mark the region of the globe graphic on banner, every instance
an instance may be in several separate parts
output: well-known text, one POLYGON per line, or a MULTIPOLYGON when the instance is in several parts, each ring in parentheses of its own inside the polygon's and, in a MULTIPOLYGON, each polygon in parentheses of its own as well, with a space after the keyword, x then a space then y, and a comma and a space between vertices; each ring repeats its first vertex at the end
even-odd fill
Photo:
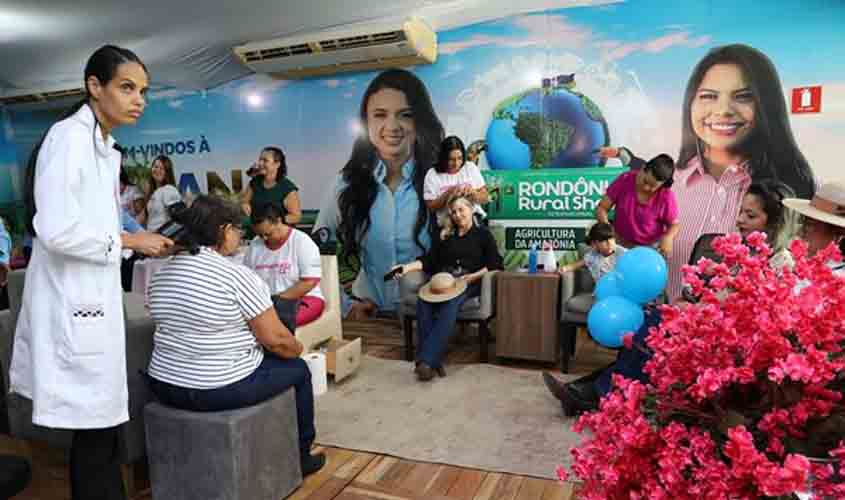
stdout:
POLYGON ((607 125, 602 113, 596 104, 585 95, 575 90, 574 75, 570 75, 543 81, 543 88, 533 88, 510 97, 498 104, 493 112, 493 118, 486 131, 487 160, 492 168, 498 170, 517 170, 524 169, 589 167, 602 166, 605 160, 596 153, 597 148, 609 145, 610 141, 607 125), (555 81, 555 85, 549 84, 550 80, 555 81))

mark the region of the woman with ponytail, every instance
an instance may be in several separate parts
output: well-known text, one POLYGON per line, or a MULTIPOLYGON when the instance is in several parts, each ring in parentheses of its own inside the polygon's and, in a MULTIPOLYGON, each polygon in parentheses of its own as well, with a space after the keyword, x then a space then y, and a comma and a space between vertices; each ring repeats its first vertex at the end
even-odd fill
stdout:
POLYGON ((129 419, 124 323, 120 272, 121 250, 128 249, 151 255, 161 254, 173 244, 167 237, 143 232, 133 234, 121 233, 119 195, 120 153, 111 134, 116 127, 133 124, 142 116, 149 79, 147 70, 137 55, 128 50, 106 44, 89 58, 84 71, 85 98, 49 129, 34 150, 27 166, 25 196, 28 232, 34 236, 31 260, 26 276, 22 304, 17 324, 10 374, 10 390, 32 400, 32 423, 49 428, 74 430, 69 460, 72 500, 125 499, 119 461, 118 426, 129 419))

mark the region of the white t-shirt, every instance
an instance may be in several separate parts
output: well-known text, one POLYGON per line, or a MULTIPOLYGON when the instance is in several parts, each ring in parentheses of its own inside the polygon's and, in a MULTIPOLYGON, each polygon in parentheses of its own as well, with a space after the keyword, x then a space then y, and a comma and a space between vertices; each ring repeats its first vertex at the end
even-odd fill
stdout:
MULTIPOLYGON (((243 264, 252 269, 269 285, 270 291, 274 295, 285 291, 293 286, 299 281, 304 279, 320 281, 321 275, 321 266, 319 248, 306 233, 292 228, 287 239, 279 249, 273 250, 266 247, 262 239, 257 237, 252 240, 245 254, 243 264)), ((306 294, 324 300, 319 284, 306 294)))
POLYGON ((153 193, 148 202, 147 209, 148 214, 147 223, 147 231, 154 232, 171 220, 167 207, 175 203, 182 201, 181 195, 175 186, 171 185, 165 185, 160 187, 153 193))
POLYGON ((140 188, 134 185, 127 185, 126 189, 120 194, 120 201, 121 207, 131 214, 133 217, 137 215, 134 209, 134 200, 143 199, 144 195, 140 188))
MULTIPOLYGON (((446 191, 450 188, 457 185, 468 185, 474 189, 478 189, 486 185, 483 177, 477 165, 471 162, 467 161, 459 171, 455 174, 443 173, 439 173, 433 168, 429 169, 424 180, 424 187, 423 196, 425 201, 432 201, 437 199, 446 191)), ((437 211, 438 221, 443 217, 448 216, 448 208, 444 207, 437 211)), ((479 213, 482 217, 486 215, 480 205, 475 204, 474 212, 479 213)))
POLYGON ((584 255, 584 262, 590 273, 596 283, 606 274, 614 270, 618 259, 628 250, 620 245, 616 245, 614 253, 606 257, 592 248, 584 255))

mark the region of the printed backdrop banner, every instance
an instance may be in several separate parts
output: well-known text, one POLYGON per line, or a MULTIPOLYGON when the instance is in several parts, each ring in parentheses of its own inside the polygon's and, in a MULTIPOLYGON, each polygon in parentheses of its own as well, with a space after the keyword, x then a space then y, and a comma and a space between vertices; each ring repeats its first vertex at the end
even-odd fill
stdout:
POLYGON ((507 171, 487 170, 483 172, 490 196, 490 202, 484 207, 490 219, 593 219, 595 210, 610 183, 626 169, 611 167, 601 168, 546 169, 519 171, 507 171))
POLYGON ((527 268, 529 250, 532 245, 537 245, 538 250, 542 250, 545 243, 550 243, 555 254, 558 266, 570 263, 578 259, 578 245, 584 242, 585 237, 588 227, 594 222, 586 219, 574 220, 526 220, 501 219, 490 221, 489 228, 497 243, 498 249, 504 260, 505 269, 511 271, 527 268))
MULTIPOLYGON (((768 123, 787 123, 818 179, 840 177, 836 161, 845 129, 845 39, 841 35, 845 4, 826 0, 804 0, 675 2, 668 0, 642 0, 591 7, 563 8, 563 1, 549 0, 541 11, 439 32, 437 64, 409 68, 424 82, 445 132, 461 137, 495 186, 501 181, 498 217, 533 219, 545 217, 586 218, 599 195, 596 185, 604 185, 620 171, 600 169, 620 163, 599 158, 595 150, 606 145, 627 145, 645 159, 665 151, 676 157, 681 144, 684 91, 697 63, 714 47, 737 43, 752 48, 773 63, 778 75, 748 74, 742 77, 755 88, 771 87, 785 99, 793 88, 822 84, 824 91, 820 114, 775 115, 773 103, 756 100, 735 135, 739 141, 766 115, 768 123), (582 168, 589 188, 583 197, 576 191, 582 168), (574 195, 555 194, 571 188, 574 195), (521 196, 518 186, 526 186, 527 192, 521 196)), ((234 196, 249 182, 246 173, 264 146, 277 145, 285 151, 290 179, 298 185, 303 208, 316 210, 329 195, 333 179, 349 158, 354 140, 367 131, 358 116, 365 89, 377 72, 293 81, 276 80, 260 74, 203 91, 154 87, 149 94, 147 110, 137 126, 118 129, 116 138, 127 150, 125 162, 139 178, 158 153, 172 157, 178 184, 183 193, 216 192, 234 196)), ((35 141, 54 119, 57 113, 12 110, 5 117, 5 141, 0 142, 2 168, 20 169, 35 141)), ((2 202, 21 198, 20 171, 0 175, 2 202)), ((694 131, 705 142, 706 126, 694 131)))

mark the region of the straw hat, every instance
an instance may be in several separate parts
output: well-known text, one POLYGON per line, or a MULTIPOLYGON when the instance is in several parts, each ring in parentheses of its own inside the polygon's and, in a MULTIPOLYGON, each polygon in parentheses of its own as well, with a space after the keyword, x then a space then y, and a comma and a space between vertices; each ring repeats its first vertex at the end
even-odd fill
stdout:
POLYGON ((466 290, 467 284, 464 279, 458 279, 447 272, 441 272, 432 276, 431 280, 420 288, 419 293, 419 298, 425 302, 436 303, 444 302, 455 298, 466 290))
POLYGON ((831 181, 823 184, 816 192, 812 200, 793 198, 787 198, 782 201, 783 205, 807 217, 836 226, 845 228, 845 182, 841 181, 831 181))

